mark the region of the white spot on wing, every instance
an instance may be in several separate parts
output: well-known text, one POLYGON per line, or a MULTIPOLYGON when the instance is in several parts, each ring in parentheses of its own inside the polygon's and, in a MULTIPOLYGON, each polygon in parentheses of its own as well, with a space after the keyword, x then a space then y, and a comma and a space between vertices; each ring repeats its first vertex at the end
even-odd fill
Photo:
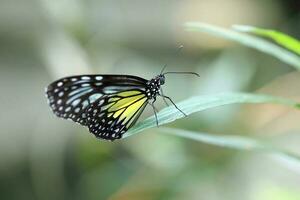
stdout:
POLYGON ((91 85, 88 83, 84 83, 80 85, 83 87, 86 87, 91 85))
POLYGON ((89 103, 86 99, 82 104, 84 108, 88 106, 89 104, 89 103))
POLYGON ((98 104, 100 106, 104 103, 104 99, 101 99, 98 104))
POLYGON ((98 93, 99 94, 94 94, 89 97, 89 99, 91 102, 92 103, 101 97, 102 97, 102 94, 98 93))
POLYGON ((95 79, 98 80, 102 80, 104 78, 101 76, 96 76, 95 79))
POLYGON ((79 102, 80 104, 81 99, 77 99, 72 102, 72 106, 76 107, 74 106, 78 105, 79 102))
POLYGON ((86 76, 82 76, 81 79, 84 80, 90 80, 90 77, 86 76))

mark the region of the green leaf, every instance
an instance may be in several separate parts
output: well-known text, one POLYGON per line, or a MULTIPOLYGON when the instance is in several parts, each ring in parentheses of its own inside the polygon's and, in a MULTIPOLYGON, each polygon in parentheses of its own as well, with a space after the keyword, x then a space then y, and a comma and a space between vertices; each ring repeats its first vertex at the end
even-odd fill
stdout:
POLYGON ((202 142, 208 144, 235 149, 244 150, 259 150, 257 151, 268 149, 270 148, 260 142, 250 138, 240 136, 232 135, 223 135, 225 136, 217 135, 209 134, 209 133, 190 131, 172 128, 170 128, 164 127, 158 130, 161 132, 166 133, 193 140, 202 142))
MULTIPOLYGON (((265 95, 258 94, 238 93, 220 93, 222 94, 206 95, 196 96, 183 101, 176 105, 188 115, 207 109, 230 104, 243 103, 273 103, 285 105, 293 107, 299 109, 300 107, 298 103, 294 101, 287 99, 265 95)), ((160 126, 161 125, 171 122, 184 117, 174 106, 169 106, 160 111, 157 115, 160 126)), ((155 116, 152 116, 134 126, 125 133, 123 137, 127 137, 131 135, 136 134, 144 130, 149 128, 156 127, 156 121, 155 116)))
MULTIPOLYGON (((299 172, 300 166, 300 160, 299 156, 290 153, 273 147, 262 142, 249 138, 245 137, 228 135, 224 136, 218 136, 205 133, 195 132, 170 128, 161 127, 161 125, 171 122, 184 117, 177 109, 172 106, 169 106, 158 113, 157 115, 160 126, 157 130, 163 132, 205 143, 219 146, 241 150, 257 151, 265 153, 269 153, 286 166, 293 170, 299 172)), ((178 103, 177 106, 188 115, 204 110, 230 104, 245 103, 271 103, 289 106, 300 110, 300 104, 294 101, 287 99, 268 95, 240 93, 223 93, 219 94, 196 96, 178 103)), ((141 132, 146 129, 156 127, 156 121, 155 116, 152 116, 139 123, 130 129, 124 134, 124 138, 141 132)))
POLYGON ((232 30, 230 30, 211 25, 203 23, 197 22, 188 22, 185 24, 186 30, 191 31, 205 32, 213 35, 234 41, 238 42, 246 46, 251 47, 271 55, 288 64, 298 69, 300 69, 300 57, 293 53, 279 46, 261 38, 232 30))
POLYGON ((160 128, 159 131, 165 133, 181 137, 208 144, 229 148, 241 150, 252 151, 266 153, 271 155, 291 170, 296 170, 299 174, 300 164, 300 158, 299 156, 278 148, 274 147, 271 145, 251 138, 233 135, 215 135, 207 133, 190 131, 183 130, 172 128, 160 128))
POLYGON ((276 30, 265 29, 249 26, 239 25, 235 25, 232 27, 236 30, 243 32, 252 33, 269 38, 273 40, 277 43, 285 48, 290 50, 300 55, 300 41, 292 37, 281 32, 275 31, 276 30))

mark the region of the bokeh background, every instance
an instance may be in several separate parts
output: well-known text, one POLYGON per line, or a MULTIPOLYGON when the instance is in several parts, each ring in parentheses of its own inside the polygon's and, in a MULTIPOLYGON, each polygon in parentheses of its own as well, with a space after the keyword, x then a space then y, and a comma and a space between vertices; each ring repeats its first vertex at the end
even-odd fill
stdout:
MULTIPOLYGON (((120 1, 102 0, 0 0, 0 142, 0 200, 33 199, 81 199, 90 200, 103 199, 120 200, 150 199, 233 200, 300 200, 300 172, 291 171, 265 154, 225 149, 160 133, 158 128, 151 129, 140 134, 113 143, 97 140, 84 128, 74 123, 56 118, 49 109, 44 93, 44 88, 55 79, 69 75, 89 73, 105 73, 138 75, 148 79, 159 73, 164 64, 168 63, 167 70, 178 71, 194 71, 201 74, 200 78, 188 76, 168 75, 164 91, 176 102, 198 94, 212 94, 226 91, 261 92, 300 100, 300 75, 291 67, 270 56, 228 41, 205 34, 184 31, 183 24, 187 21, 199 21, 226 27, 236 24, 244 24, 279 30, 300 39, 300 0, 153 0, 124 0, 120 1), (185 47, 179 55, 175 55, 176 50, 181 43, 185 47)), ((292 151, 300 153, 300 112, 279 106, 269 105, 240 105, 219 108, 205 111, 174 122, 168 126, 220 135, 234 134, 260 138, 292 151)), ((153 110, 147 109, 141 119, 151 115, 153 110)), ((157 105, 159 109, 165 105, 160 100, 157 105)))

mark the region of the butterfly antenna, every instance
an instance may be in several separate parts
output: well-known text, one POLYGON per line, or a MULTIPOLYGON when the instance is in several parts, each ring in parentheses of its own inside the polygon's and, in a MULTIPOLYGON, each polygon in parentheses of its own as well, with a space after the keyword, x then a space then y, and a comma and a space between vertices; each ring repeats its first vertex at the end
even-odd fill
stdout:
MULTIPOLYGON (((183 45, 180 45, 177 49, 177 50, 174 55, 177 56, 179 54, 183 47, 183 45)), ((167 64, 165 64, 162 69, 160 73, 161 74, 163 74, 163 72, 167 66, 167 64)))
POLYGON ((167 64, 165 64, 160 73, 161 75, 167 66, 167 64))
POLYGON ((166 72, 164 73, 163 74, 163 75, 168 74, 190 74, 195 75, 199 77, 201 76, 197 73, 195 72, 166 72))

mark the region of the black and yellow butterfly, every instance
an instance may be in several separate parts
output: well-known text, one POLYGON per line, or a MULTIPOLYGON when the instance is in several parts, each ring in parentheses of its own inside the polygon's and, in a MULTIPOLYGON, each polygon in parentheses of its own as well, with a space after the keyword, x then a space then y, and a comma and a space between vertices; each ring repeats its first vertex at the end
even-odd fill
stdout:
POLYGON ((59 117, 69 119, 88 127, 89 131, 98 138, 110 140, 120 139, 125 132, 134 125, 148 103, 152 106, 156 117, 154 103, 158 95, 169 100, 177 109, 185 115, 175 104, 170 97, 164 95, 160 86, 165 83, 165 74, 172 73, 186 73, 198 75, 197 73, 189 72, 162 72, 151 80, 147 80, 140 77, 128 75, 83 75, 67 77, 58 80, 50 84, 46 89, 46 94, 52 111, 59 117))

